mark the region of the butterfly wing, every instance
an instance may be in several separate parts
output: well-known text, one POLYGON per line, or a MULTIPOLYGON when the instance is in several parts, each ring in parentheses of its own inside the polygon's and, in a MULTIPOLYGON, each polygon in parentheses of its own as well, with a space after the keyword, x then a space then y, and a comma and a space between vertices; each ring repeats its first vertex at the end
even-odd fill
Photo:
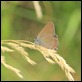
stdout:
POLYGON ((50 49, 56 49, 58 44, 58 38, 56 36, 58 35, 56 35, 54 30, 55 28, 54 29, 54 24, 51 22, 49 22, 42 30, 38 35, 36 41, 35 39, 35 43, 43 46, 50 49), (55 36, 54 37, 54 35, 55 35, 55 36))
POLYGON ((54 24, 51 22, 49 22, 49 23, 45 25, 45 26, 38 35, 37 37, 39 37, 42 38, 40 37, 46 38, 49 36, 52 36, 54 33, 54 24), (43 36, 44 36, 45 37, 43 37, 43 36))
POLYGON ((58 46, 58 38, 53 36, 51 36, 45 39, 41 38, 39 40, 39 44, 49 49, 55 49, 56 50, 58 46))

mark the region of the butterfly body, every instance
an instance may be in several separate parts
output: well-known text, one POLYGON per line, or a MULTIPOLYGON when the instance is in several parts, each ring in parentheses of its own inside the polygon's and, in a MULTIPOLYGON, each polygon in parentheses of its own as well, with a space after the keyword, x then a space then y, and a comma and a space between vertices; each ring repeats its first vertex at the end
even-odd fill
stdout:
POLYGON ((58 38, 56 34, 55 35, 55 30, 54 26, 52 22, 49 22, 42 30, 38 35, 36 39, 35 40, 35 44, 36 44, 40 45, 49 49, 55 49, 56 50, 58 46, 58 38))

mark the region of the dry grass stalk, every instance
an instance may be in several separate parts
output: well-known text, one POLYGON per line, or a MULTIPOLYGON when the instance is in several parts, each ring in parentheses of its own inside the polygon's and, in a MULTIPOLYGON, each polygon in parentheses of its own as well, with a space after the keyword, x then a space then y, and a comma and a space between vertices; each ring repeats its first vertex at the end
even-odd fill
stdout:
POLYGON ((29 47, 27 48, 34 49, 40 51, 47 61, 52 64, 57 63, 63 70, 64 72, 65 70, 66 77, 67 77, 69 81, 74 81, 74 79, 72 75, 70 74, 73 73, 74 73, 74 71, 66 62, 60 55, 59 56, 55 50, 47 49, 41 46, 35 44, 31 42, 22 40, 14 40, 16 41, 13 40, 11 41, 7 41, 6 44, 10 46, 16 50, 25 57, 28 62, 34 65, 35 64, 36 64, 34 61, 30 60, 29 56, 28 58, 28 54, 24 49, 24 47, 29 47))
POLYGON ((17 76, 23 79, 23 77, 20 73, 20 69, 19 71, 18 69, 13 67, 10 65, 6 63, 4 56, 1 56, 1 63, 7 68, 11 70, 17 74, 17 76))
MULTIPOLYGON (((49 59, 51 57, 54 61, 56 63, 64 70, 66 75, 69 80, 70 81, 74 81, 74 79, 72 75, 70 74, 76 72, 72 69, 74 68, 71 68, 61 56, 57 54, 55 50, 52 50, 44 48, 40 46, 38 46, 38 49, 43 55, 46 59, 46 61, 48 57, 49 59)), ((49 62, 49 61, 48 60, 48 62, 49 62)))
POLYGON ((5 51, 8 52, 13 52, 15 50, 10 49, 7 47, 1 46, 1 49, 4 53, 5 51))
POLYGON ((28 57, 28 53, 24 50, 24 48, 15 43, 7 43, 7 44, 16 50, 21 54, 23 55, 21 56, 25 56, 24 57, 30 64, 35 65, 36 63, 28 57))
POLYGON ((40 4, 39 6, 39 1, 33 1, 34 6, 35 8, 36 14, 39 20, 40 19, 42 18, 42 12, 40 4))

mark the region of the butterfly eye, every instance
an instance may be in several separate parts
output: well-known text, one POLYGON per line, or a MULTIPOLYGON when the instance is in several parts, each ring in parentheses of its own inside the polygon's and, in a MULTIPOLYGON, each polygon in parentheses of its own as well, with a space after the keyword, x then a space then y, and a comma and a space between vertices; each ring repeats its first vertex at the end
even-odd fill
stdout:
POLYGON ((56 34, 53 35, 55 36, 53 37, 58 38, 56 34))

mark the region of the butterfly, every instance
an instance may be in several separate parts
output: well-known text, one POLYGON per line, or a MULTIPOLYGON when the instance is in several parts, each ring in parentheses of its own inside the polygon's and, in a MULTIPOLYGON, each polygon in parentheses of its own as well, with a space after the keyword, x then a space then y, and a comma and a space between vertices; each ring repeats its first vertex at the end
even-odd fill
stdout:
POLYGON ((44 27, 35 39, 35 42, 34 43, 42 46, 48 49, 52 49, 57 50, 58 48, 58 43, 59 45, 58 41, 58 37, 55 33, 55 28, 53 22, 49 22, 49 23, 44 26, 44 27))

